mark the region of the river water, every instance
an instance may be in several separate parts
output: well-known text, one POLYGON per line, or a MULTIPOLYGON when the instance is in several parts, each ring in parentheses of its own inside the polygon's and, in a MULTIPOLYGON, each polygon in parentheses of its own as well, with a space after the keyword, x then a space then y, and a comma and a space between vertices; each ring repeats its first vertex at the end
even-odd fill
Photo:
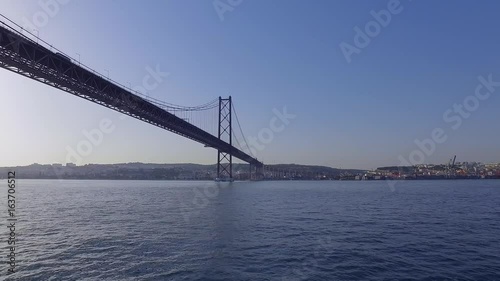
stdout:
MULTIPOLYGON (((86 181, 18 180, 16 190, 16 271, 7 279, 18 280, 403 280, 500 280, 500 180, 429 181, 406 181, 391 185, 383 181, 362 182, 326 181, 235 182, 231 183, 156 181, 86 181)), ((6 278, 9 230, 3 227, 0 232, 2 256, 0 277, 6 278)), ((4 179, 0 193, 2 225, 7 224, 7 183, 4 179)))

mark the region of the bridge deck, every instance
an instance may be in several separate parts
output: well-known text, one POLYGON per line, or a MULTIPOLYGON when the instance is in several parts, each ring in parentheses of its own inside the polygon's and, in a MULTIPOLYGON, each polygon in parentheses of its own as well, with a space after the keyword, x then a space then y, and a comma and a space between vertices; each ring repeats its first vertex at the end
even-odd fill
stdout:
POLYGON ((101 105, 151 124, 224 152, 231 154, 235 157, 258 167, 263 165, 260 161, 220 139, 161 108, 94 72, 73 62, 69 58, 59 55, 16 31, 0 26, 0 67, 17 73, 101 105))

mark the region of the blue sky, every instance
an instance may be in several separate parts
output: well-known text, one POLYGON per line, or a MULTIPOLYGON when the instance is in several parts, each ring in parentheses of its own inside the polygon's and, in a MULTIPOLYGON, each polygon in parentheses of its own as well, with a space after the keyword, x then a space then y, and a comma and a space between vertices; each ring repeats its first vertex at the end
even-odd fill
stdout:
MULTIPOLYGON (((374 168, 379 166, 400 164, 399 156, 406 158, 418 148, 414 141, 430 138, 434 128, 442 128, 448 138, 423 160, 427 163, 442 163, 457 154, 457 161, 500 162, 498 121, 500 116, 500 88, 478 106, 456 131, 443 118, 443 114, 475 93, 479 76, 493 75, 492 81, 500 81, 500 41, 497 35, 499 1, 399 1, 400 12, 392 15, 389 23, 348 62, 339 46, 343 41, 354 46, 355 26, 363 29, 373 18, 371 11, 387 10, 390 1, 305 1, 291 0, 283 1, 244 0, 220 18, 212 1, 99 1, 65 0, 58 3, 58 10, 45 25, 37 28, 39 36, 73 57, 80 55, 82 62, 124 84, 140 85, 148 66, 171 73, 150 95, 172 103, 187 105, 202 104, 217 97, 232 94, 245 135, 257 137, 274 116, 273 109, 285 108, 296 117, 256 155, 266 163, 301 163, 347 168, 374 168)), ((210 164, 215 162, 217 152, 163 130, 130 118, 120 119, 118 113, 1 69, 0 74, 2 109, 0 113, 2 136, 0 150, 0 166, 66 162, 67 147, 75 147, 84 137, 82 130, 98 129, 100 120, 110 119, 115 127, 92 152, 81 159, 81 163, 151 162, 158 163, 190 162, 210 164)), ((0 12, 21 25, 43 11, 38 1, 8 1, 3 2, 0 12)))

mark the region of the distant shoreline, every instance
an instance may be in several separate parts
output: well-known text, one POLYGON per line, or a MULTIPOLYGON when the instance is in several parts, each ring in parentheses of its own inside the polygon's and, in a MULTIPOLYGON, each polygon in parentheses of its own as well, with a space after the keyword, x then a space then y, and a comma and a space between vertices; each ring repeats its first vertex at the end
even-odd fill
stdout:
MULTIPOLYGON (((258 179, 271 181, 294 180, 316 181, 322 180, 357 181, 404 180, 454 180, 481 179, 500 179, 500 164, 463 163, 459 165, 427 165, 382 167, 372 171, 353 169, 341 169, 323 166, 291 164, 282 164, 266 165, 259 175, 258 179)), ((35 164, 26 166, 8 167, 0 167, 0 179, 5 179, 9 171, 15 171, 18 179, 87 180, 158 180, 181 181, 211 181, 217 179, 217 172, 216 165, 190 164, 162 164, 140 163, 102 164, 88 164, 80 166, 70 163, 64 166, 60 164, 35 164)), ((255 169, 250 173, 249 164, 233 164, 233 180, 238 181, 246 181, 255 178, 255 169)))

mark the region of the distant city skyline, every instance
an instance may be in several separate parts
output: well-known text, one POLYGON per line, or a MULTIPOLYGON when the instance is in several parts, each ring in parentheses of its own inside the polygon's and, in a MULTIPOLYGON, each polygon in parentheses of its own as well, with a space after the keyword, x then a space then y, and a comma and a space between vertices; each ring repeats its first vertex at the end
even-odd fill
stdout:
MULTIPOLYGON (((214 1, 151 1, 146 3, 138 1, 25 1, 5 0, 0 12, 76 59, 117 81, 135 88, 143 86, 147 75, 157 77, 149 83, 148 95, 174 104, 199 105, 220 96, 232 96, 247 138, 258 138, 259 132, 268 127, 276 112, 284 109, 295 117, 256 153, 257 158, 268 164, 292 163, 367 170, 416 162, 444 164, 456 154, 458 162, 500 163, 500 135, 494 124, 500 117, 500 55, 500 39, 493 36, 500 21, 496 14, 500 7, 496 1, 349 1, 245 1, 234 7, 214 5, 214 1)), ((106 164, 135 162, 152 163, 186 163, 215 164, 216 151, 195 142, 81 99, 0 68, 0 130, 0 167, 73 162, 106 164), (72 154, 80 141, 88 139, 88 133, 98 129, 103 131, 103 138, 88 155, 76 157, 72 154)))
MULTIPOLYGON (((0 168, 19 167, 26 167, 36 165, 40 165, 44 166, 48 165, 53 166, 79 167, 90 165, 116 165, 131 164, 172 165, 216 165, 216 163, 210 163, 206 164, 202 163, 175 162, 163 163, 136 162, 128 162, 106 163, 86 163, 78 165, 78 164, 70 162, 68 163, 44 163, 35 162, 25 165, 14 165, 0 166, 0 168)), ((500 166, 500 161, 492 162, 470 161, 457 161, 456 165, 472 164, 491 165, 495 165, 500 166)), ((343 167, 343 169, 367 170, 365 171, 376 170, 377 168, 396 167, 404 167, 400 165, 387 165, 385 166, 379 166, 372 169, 365 169, 354 167, 343 167)), ((419 167, 422 166, 437 166, 442 165, 444 166, 449 165, 452 160, 450 158, 449 162, 443 163, 431 163, 417 164, 413 166, 419 167)), ((299 163, 276 163, 272 164, 268 163, 269 166, 280 165, 294 165, 317 166, 323 166, 321 165, 307 165, 299 163)), ((327 167, 341 169, 340 167, 324 166, 327 167)), ((238 164, 242 164, 249 165, 246 163, 238 163, 238 164)))

